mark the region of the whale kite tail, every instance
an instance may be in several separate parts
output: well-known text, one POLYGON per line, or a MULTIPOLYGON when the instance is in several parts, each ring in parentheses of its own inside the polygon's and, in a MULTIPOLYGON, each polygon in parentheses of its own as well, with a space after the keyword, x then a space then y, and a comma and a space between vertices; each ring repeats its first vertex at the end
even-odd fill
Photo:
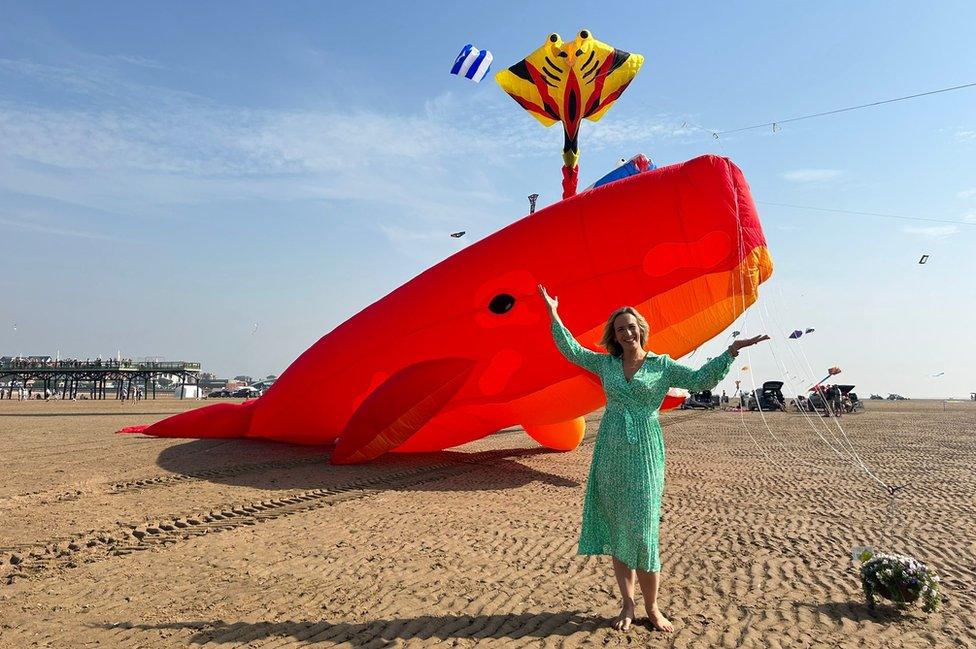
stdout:
POLYGON ((240 438, 247 437, 253 412, 257 399, 246 401, 240 404, 220 403, 174 415, 151 425, 133 426, 122 428, 118 433, 140 433, 151 436, 177 438, 240 438))

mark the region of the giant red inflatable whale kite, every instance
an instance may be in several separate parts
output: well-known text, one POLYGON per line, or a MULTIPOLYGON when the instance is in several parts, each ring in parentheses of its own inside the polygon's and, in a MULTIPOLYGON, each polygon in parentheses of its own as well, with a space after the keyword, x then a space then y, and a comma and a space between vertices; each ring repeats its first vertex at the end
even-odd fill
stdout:
POLYGON ((388 451, 411 452, 439 450, 468 442, 518 424, 540 445, 570 451, 583 439, 583 416, 604 404, 603 392, 595 377, 566 361, 552 342, 546 306, 536 292, 540 283, 560 298, 560 317, 583 345, 595 349, 609 312, 626 303, 637 308, 650 324, 649 350, 679 358, 722 331, 757 298, 759 284, 771 275, 772 265, 752 198, 742 172, 726 158, 707 156, 622 179, 564 200, 516 222, 435 265, 325 335, 299 357, 261 398, 241 404, 220 403, 170 417, 150 426, 125 429, 163 437, 225 438, 248 437, 304 444, 336 443, 332 463, 363 463, 388 451))

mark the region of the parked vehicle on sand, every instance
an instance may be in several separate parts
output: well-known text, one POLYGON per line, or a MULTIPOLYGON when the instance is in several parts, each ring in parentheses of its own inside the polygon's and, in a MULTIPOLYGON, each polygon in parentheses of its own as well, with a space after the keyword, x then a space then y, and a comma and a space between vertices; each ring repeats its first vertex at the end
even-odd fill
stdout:
POLYGON ((714 409, 718 404, 719 398, 717 394, 713 396, 710 390, 706 390, 699 392, 690 394, 681 405, 679 409, 714 409))
POLYGON ((765 381, 760 389, 751 394, 747 402, 747 408, 751 411, 761 410, 765 411, 778 410, 786 412, 786 401, 781 390, 785 382, 779 381, 765 381))

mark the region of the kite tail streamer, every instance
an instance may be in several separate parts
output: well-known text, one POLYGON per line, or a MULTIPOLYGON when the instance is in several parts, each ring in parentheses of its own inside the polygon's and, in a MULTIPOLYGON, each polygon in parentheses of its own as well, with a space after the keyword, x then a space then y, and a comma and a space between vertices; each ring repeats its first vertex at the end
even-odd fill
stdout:
POLYGON ((562 184, 563 190, 562 198, 566 199, 576 195, 577 190, 579 166, 568 167, 564 165, 562 168, 563 178, 562 184))

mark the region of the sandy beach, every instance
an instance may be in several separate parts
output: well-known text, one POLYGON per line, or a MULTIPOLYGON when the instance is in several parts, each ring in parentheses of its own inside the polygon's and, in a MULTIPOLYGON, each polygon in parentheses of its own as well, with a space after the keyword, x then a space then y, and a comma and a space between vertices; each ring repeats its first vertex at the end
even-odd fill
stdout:
POLYGON ((672 637, 651 631, 642 617, 629 633, 613 632, 605 623, 619 608, 608 559, 575 556, 583 492, 600 411, 589 416, 588 437, 575 453, 545 452, 516 428, 454 450, 424 455, 388 455, 367 466, 330 466, 327 448, 298 447, 244 440, 171 440, 112 434, 122 426, 152 422, 200 403, 165 400, 136 402, 0 402, 0 444, 4 479, 0 485, 0 646, 15 647, 345 646, 553 646, 798 647, 976 647, 976 402, 867 402, 866 412, 841 419, 844 431, 869 468, 885 483, 902 486, 892 518, 888 496, 875 481, 828 450, 815 433, 840 435, 825 422, 795 414, 746 414, 686 411, 663 415, 668 455, 662 558, 664 565, 663 607, 678 627, 672 637), (940 572, 947 602, 935 615, 883 605, 872 615, 863 600, 851 551, 855 545, 914 555, 940 572))

